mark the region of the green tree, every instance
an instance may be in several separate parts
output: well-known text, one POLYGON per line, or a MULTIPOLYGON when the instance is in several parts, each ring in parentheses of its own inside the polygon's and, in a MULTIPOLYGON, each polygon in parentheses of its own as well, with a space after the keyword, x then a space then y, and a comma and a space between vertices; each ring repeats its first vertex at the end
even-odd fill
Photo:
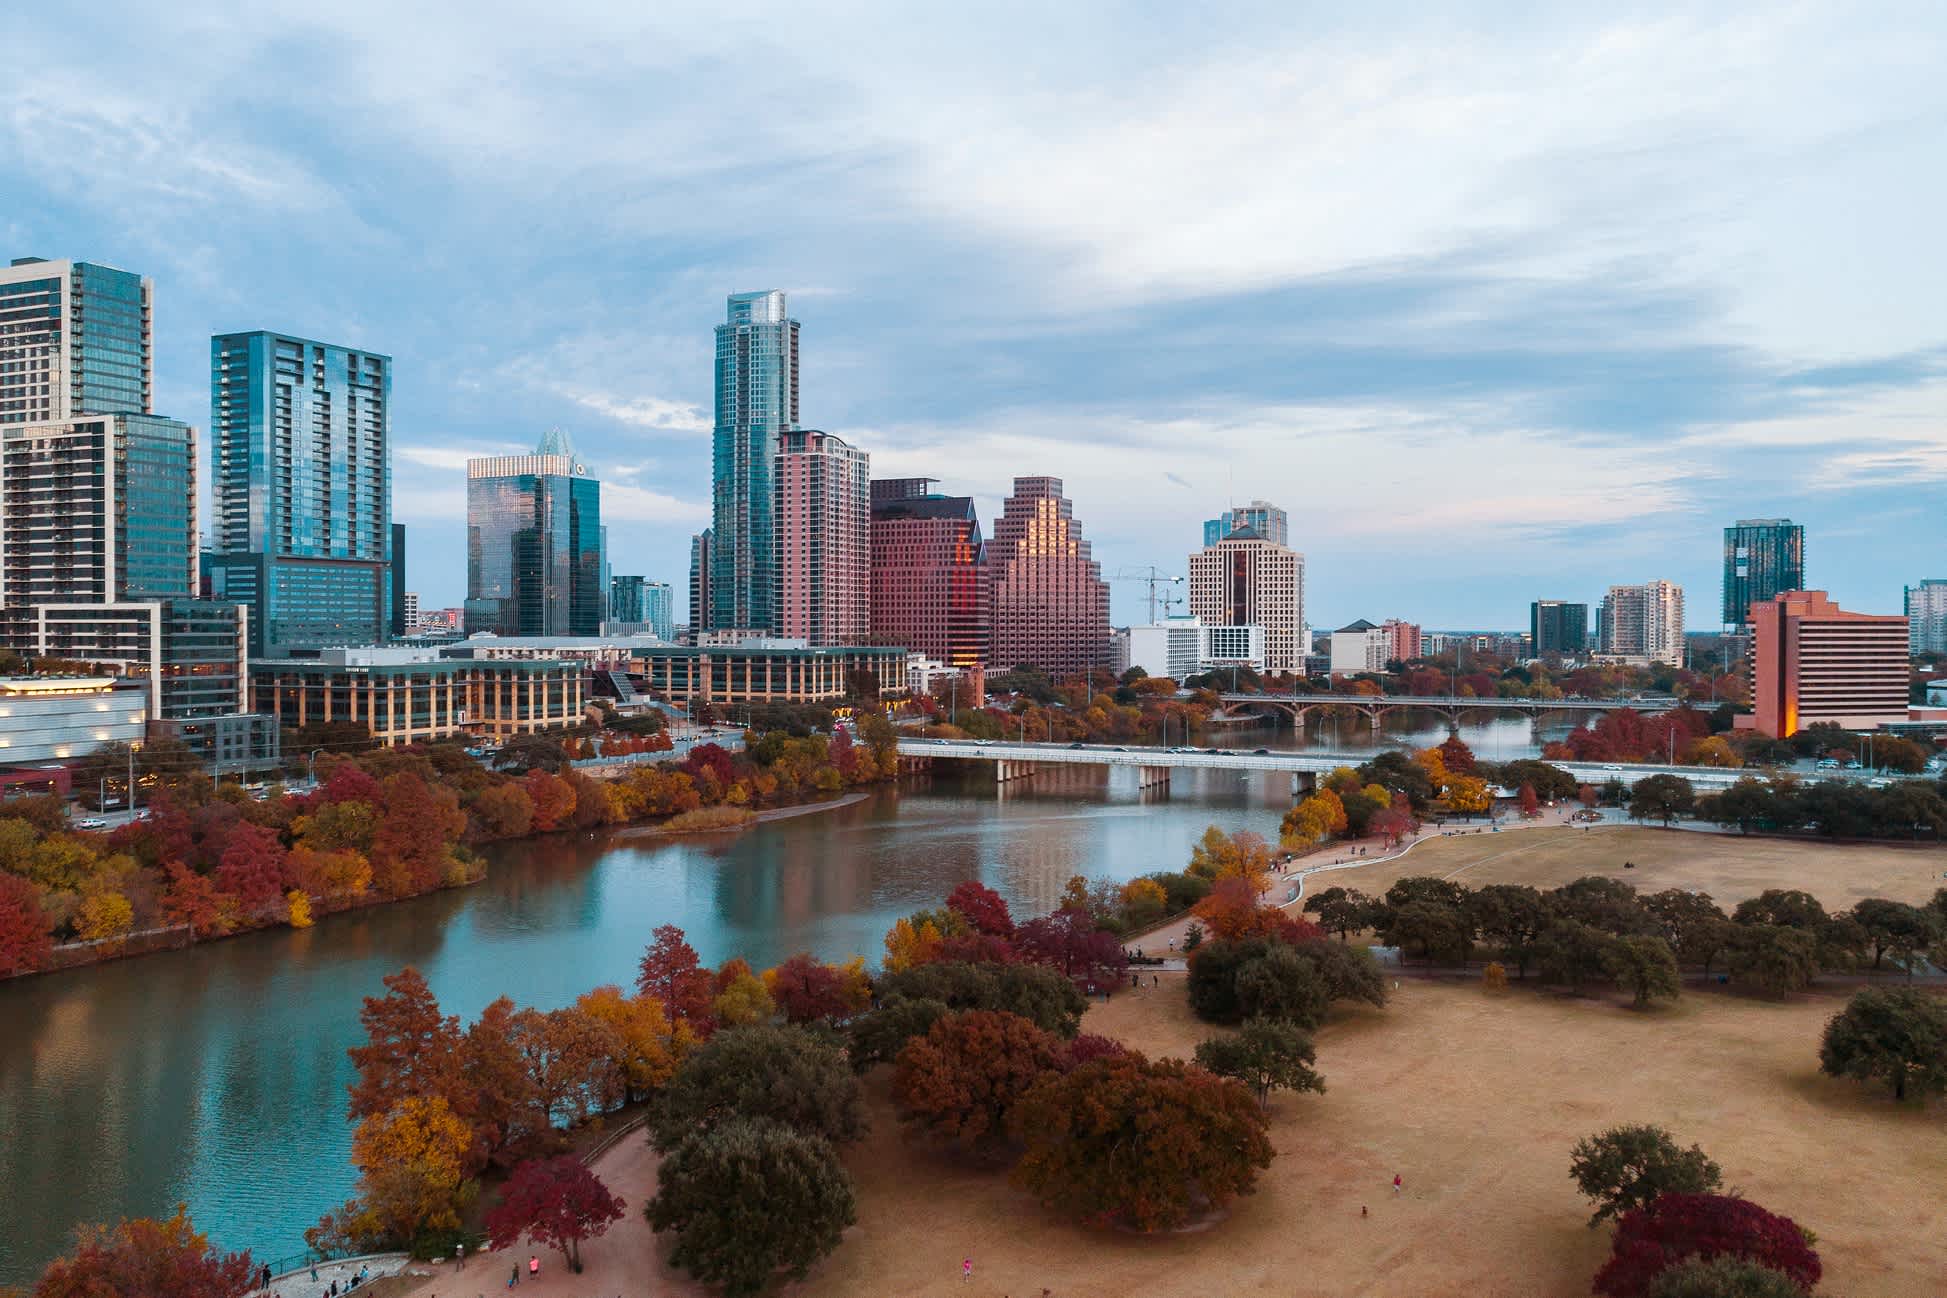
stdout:
POLYGON ((1887 1082, 1897 1100, 1904 1100, 1911 1090, 1923 1096, 1947 1093, 1947 1001, 1907 987, 1862 989, 1826 1026, 1820 1052, 1821 1070, 1831 1076, 1887 1082))
POLYGON ((684 1061, 662 1094, 651 1120, 651 1144, 665 1154, 699 1129, 708 1129, 735 1118, 760 1118, 780 1122, 840 1144, 859 1139, 867 1128, 858 1082, 846 1063, 836 1036, 826 1031, 794 1026, 756 1025, 722 1030, 684 1061))
POLYGON ((1415 901, 1395 908, 1382 936, 1386 945, 1403 948, 1414 945, 1427 960, 1447 963, 1465 963, 1470 951, 1472 930, 1460 906, 1429 901, 1415 901))
POLYGON ((1235 1035, 1206 1039, 1195 1048, 1195 1062, 1212 1073, 1238 1080, 1251 1089, 1262 1107, 1273 1089, 1324 1092, 1326 1083, 1313 1068, 1316 1053, 1310 1036, 1291 1022, 1260 1018, 1247 1021, 1235 1035))
POLYGON ((1622 1125, 1578 1141, 1572 1152, 1570 1175, 1584 1195, 1597 1206, 1588 1224, 1591 1228, 1638 1207, 1653 1212, 1655 1198, 1666 1193, 1700 1194, 1714 1191, 1721 1183, 1721 1169, 1695 1145, 1682 1150, 1665 1129, 1652 1125, 1622 1125))
POLYGON ((1668 943, 1658 936, 1630 935, 1617 938, 1604 949, 1602 958, 1605 969, 1618 985, 1632 993, 1635 1007, 1645 1008, 1653 998, 1677 999, 1682 991, 1677 963, 1668 943))
POLYGON ((1852 916, 1864 931, 1873 956, 1873 968, 1879 969, 1885 956, 1891 955, 1911 978, 1916 958, 1942 937, 1942 923, 1927 909, 1881 898, 1867 898, 1853 906, 1852 916))
POLYGON ((658 1191, 644 1212, 654 1230, 676 1234, 670 1262, 734 1297, 760 1294, 780 1272, 798 1280, 839 1245, 843 1231, 857 1219, 852 1184, 830 1143, 818 1135, 765 1119, 738 1115, 709 1130, 693 1130, 671 1150, 658 1169, 658 1191))
POLYGON ((1796 1281, 1782 1272, 1757 1262, 1729 1255, 1719 1255, 1706 1260, 1694 1258, 1664 1270, 1653 1279, 1643 1298, 1805 1298, 1806 1292, 1796 1281))
POLYGON ((1723 923, 1727 918, 1708 893, 1672 888, 1641 897, 1639 902, 1657 925, 1659 933, 1671 946, 1681 960, 1696 963, 1704 962, 1697 948, 1712 925, 1723 923))
POLYGON ((1536 944, 1537 964, 1544 979, 1578 990, 1589 980, 1607 973, 1605 961, 1610 947, 1618 940, 1611 935, 1590 925, 1570 920, 1557 920, 1545 930, 1536 944))
POLYGON ((1337 933, 1343 942, 1349 941, 1349 933, 1370 927, 1376 917, 1376 907, 1372 898, 1357 890, 1334 886, 1307 897, 1303 905, 1304 912, 1316 915, 1319 926, 1329 933, 1337 933))
POLYGON ((1811 933, 1792 928, 1763 925, 1733 925, 1734 932, 1728 946, 1728 965, 1733 976, 1753 983, 1771 995, 1781 997, 1806 987, 1819 970, 1817 938, 1811 933))
POLYGON ((1326 986, 1315 965, 1286 944, 1273 943, 1262 954, 1246 962, 1237 972, 1235 984, 1238 1013, 1245 1018, 1270 1018, 1290 1021, 1310 1030, 1322 1024, 1329 1002, 1326 986))
POLYGON ((1630 814, 1637 819, 1660 819, 1666 827, 1676 818, 1691 811, 1695 804, 1695 790, 1690 781, 1679 776, 1660 774, 1646 777, 1636 782, 1629 792, 1630 814))
POLYGON ((1472 922, 1483 938, 1494 944, 1500 958, 1515 963, 1519 976, 1524 978, 1539 939, 1553 915, 1542 894, 1532 886, 1511 884, 1489 884, 1475 891, 1468 897, 1467 908, 1472 922))

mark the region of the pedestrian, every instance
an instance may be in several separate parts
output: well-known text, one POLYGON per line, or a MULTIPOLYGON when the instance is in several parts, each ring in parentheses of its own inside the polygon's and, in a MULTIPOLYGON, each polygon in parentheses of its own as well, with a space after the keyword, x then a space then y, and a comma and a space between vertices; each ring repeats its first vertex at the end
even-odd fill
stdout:
POLYGON ((260 1286, 264 1291, 268 1292, 270 1287, 271 1277, 271 1269, 268 1263, 262 1265, 260 1274, 261 1278, 260 1286))
POLYGON ((963 1257, 962 1268, 963 1283, 972 1281, 973 1267, 972 1259, 963 1257))
POLYGON ((1168 940, 1168 950, 1173 953, 1176 948, 1176 939, 1173 937, 1168 940))
POLYGON ((520 1270, 517 1263, 510 1269, 510 1278, 508 1284, 509 1288, 516 1287, 520 1282, 520 1270))
POLYGON ((528 1265, 530 1278, 538 1277, 540 1266, 538 1255, 531 1255, 530 1260, 528 1265))
POLYGON ((1403 1183, 1402 1175, 1396 1173, 1393 1179, 1392 1187, 1396 1197, 1402 1193, 1403 1183))
POLYGON ((1369 1217, 1369 1212, 1367 1206, 1362 1204, 1361 1214, 1362 1219, 1369 1217))
POLYGON ((310 1278, 313 1283, 319 1282, 319 1275, 317 1267, 314 1261, 310 1268, 310 1278))

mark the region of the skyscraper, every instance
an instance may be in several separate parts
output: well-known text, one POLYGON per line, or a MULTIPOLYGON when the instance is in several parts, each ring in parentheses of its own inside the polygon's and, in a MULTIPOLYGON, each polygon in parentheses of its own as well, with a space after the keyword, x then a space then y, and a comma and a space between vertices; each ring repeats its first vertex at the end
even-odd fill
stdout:
POLYGON ((567 434, 551 428, 531 455, 475 458, 468 461, 468 595, 465 604, 465 629, 468 635, 484 631, 500 635, 598 635, 607 601, 602 585, 600 485, 575 456, 567 434))
POLYGON ((871 485, 871 638, 874 643, 898 645, 955 668, 984 665, 991 641, 991 595, 986 547, 971 497, 931 494, 931 478, 874 480, 871 485))
POLYGON ((1905 587, 1905 613, 1909 622, 1911 655, 1947 653, 1947 579, 1925 579, 1917 586, 1905 587))
POLYGON ((640 623, 644 621, 643 598, 646 579, 641 575, 617 574, 610 578, 609 620, 618 623, 640 623))
POLYGON ((1804 528, 1786 519, 1747 519, 1724 529, 1723 562, 1723 625, 1741 630, 1748 627, 1751 605, 1770 601, 1781 593, 1805 588, 1804 547, 1804 528))
POLYGON ((822 430, 793 430, 779 434, 774 479, 775 500, 776 612, 772 625, 783 636, 805 638, 812 646, 863 644, 870 626, 869 587, 870 537, 869 455, 822 430))
POLYGON ((988 549, 993 585, 993 647, 987 662, 999 671, 1032 664, 1060 677, 1084 674, 1109 663, 1111 654, 1109 631, 1109 590, 1074 519, 1060 479, 1049 477, 1016 477, 988 549))
POLYGON ((642 597, 643 621, 648 624, 653 634, 662 640, 674 641, 673 596, 668 582, 646 582, 643 588, 642 597))
POLYGON ((713 559, 713 530, 708 528, 691 537, 688 616, 691 643, 696 640, 696 633, 709 627, 712 598, 710 584, 713 559))
POLYGON ((1537 659, 1551 653, 1572 656, 1584 653, 1588 646, 1588 605, 1583 603, 1572 603, 1559 600, 1539 600, 1531 603, 1531 624, 1530 639, 1531 651, 1537 659))
POLYGON ((773 533, 776 513, 773 478, 780 434, 799 425, 799 323, 786 315, 785 293, 774 290, 730 295, 727 322, 716 327, 715 418, 713 437, 713 502, 709 616, 701 625, 714 629, 774 630, 777 625, 777 558, 773 533))
POLYGON ((0 272, 0 425, 62 422, 78 415, 153 414, 152 286, 148 279, 132 273, 83 262, 22 257, 0 272))
POLYGON ((1635 656, 1680 667, 1684 661, 1684 602, 1682 589, 1667 580, 1656 580, 1640 585, 1611 587, 1603 602, 1604 652, 1631 657, 1635 656))
POLYGON ((1255 500, 1244 506, 1233 506, 1222 515, 1203 524, 1203 546, 1207 549, 1240 528, 1249 528, 1263 539, 1277 545, 1288 546, 1288 516, 1285 510, 1262 500, 1255 500))
MULTIPOLYGON (((1302 671, 1304 654, 1298 640, 1303 623, 1303 556, 1260 535, 1251 525, 1233 527, 1222 539, 1189 556, 1188 606, 1190 614, 1207 624, 1226 626, 1258 626, 1264 629, 1264 671, 1275 673, 1302 671)), ((1275 508, 1256 502, 1264 510, 1275 508)))
POLYGON ((251 606, 252 654, 278 656, 291 650, 381 643, 389 629, 391 534, 390 425, 391 359, 386 355, 262 331, 218 335, 212 339, 213 565, 212 594, 251 606))

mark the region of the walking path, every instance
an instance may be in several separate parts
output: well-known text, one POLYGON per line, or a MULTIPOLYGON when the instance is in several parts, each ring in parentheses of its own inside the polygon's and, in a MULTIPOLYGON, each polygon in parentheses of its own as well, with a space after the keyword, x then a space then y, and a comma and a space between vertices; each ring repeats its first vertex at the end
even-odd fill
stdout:
POLYGON ((409 1260, 405 1253, 397 1253, 356 1258, 318 1264, 315 1282, 309 1266, 272 1278, 269 1292, 276 1298, 325 1298, 335 1283, 339 1295, 345 1294, 352 1278, 362 1269, 368 1270, 368 1279, 374 1280, 399 1273, 404 1270, 409 1260))

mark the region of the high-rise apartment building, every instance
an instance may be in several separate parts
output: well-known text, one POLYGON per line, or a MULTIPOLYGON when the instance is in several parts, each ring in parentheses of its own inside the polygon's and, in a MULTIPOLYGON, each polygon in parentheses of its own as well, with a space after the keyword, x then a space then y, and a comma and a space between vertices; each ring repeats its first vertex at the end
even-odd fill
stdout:
POLYGON ((1723 558, 1723 625, 1741 630, 1748 626, 1751 605, 1770 601, 1782 592, 1803 590, 1805 583, 1804 550, 1804 528, 1788 519, 1743 519, 1724 529, 1723 558))
POLYGON ((1261 538, 1274 544, 1288 546, 1288 516, 1285 510, 1262 500, 1255 500, 1244 506, 1233 506, 1217 518, 1205 521, 1203 525, 1203 546, 1207 549, 1239 529, 1248 528, 1261 538))
POLYGON ((1057 676, 1081 675, 1109 663, 1109 590, 1074 517, 1058 477, 1016 477, 988 548, 992 586, 992 646, 987 663, 1001 672, 1022 665, 1035 665, 1057 676))
POLYGON ((871 485, 870 637, 873 643, 898 645, 956 669, 985 664, 991 641, 991 591, 986 547, 971 497, 932 494, 930 478, 874 480, 871 485))
MULTIPOLYGON (((1188 606, 1190 614, 1206 624, 1224 626, 1261 626, 1264 630, 1264 671, 1275 673, 1302 671, 1304 654, 1299 635, 1304 624, 1303 593, 1303 557, 1281 543, 1270 541, 1248 525, 1235 527, 1220 540, 1189 557, 1188 606)), ((1267 510, 1274 508, 1258 501, 1255 506, 1267 510)))
POLYGON ((643 597, 646 578, 639 575, 618 574, 611 577, 609 583, 609 621, 620 623, 640 623, 645 621, 643 597))
POLYGON ((1907 618, 1845 612, 1822 591, 1789 591, 1752 607, 1752 645, 1748 666, 1753 712, 1736 720, 1738 724, 1780 739, 1817 723, 1829 723, 1856 730, 1907 720, 1909 689, 1907 618))
POLYGON ((776 505, 773 478, 781 433, 799 426, 799 323, 787 316, 783 291, 731 294, 726 323, 716 327, 712 538, 708 618, 692 609, 692 622, 703 628, 773 631, 777 628, 778 560, 774 536, 776 505))
POLYGON ((0 439, 0 606, 186 598, 196 594, 196 442, 194 430, 182 422, 141 414, 116 414, 4 427, 0 439))
POLYGON ((811 646, 864 644, 870 625, 870 499, 869 454, 824 431, 792 429, 779 435, 774 472, 776 575, 776 613, 772 625, 780 636, 805 639, 811 646))
POLYGON ((1916 586, 1906 586, 1904 607, 1909 624, 1909 650, 1911 654, 1947 654, 1947 579, 1925 579, 1916 586))
POLYGON ((670 584, 666 582, 646 582, 643 588, 642 597, 643 620, 654 635, 665 641, 674 641, 674 617, 673 594, 670 584))
POLYGON ((1404 663, 1420 658, 1423 654, 1423 633, 1420 625, 1396 619, 1387 619, 1380 627, 1388 636, 1388 650, 1389 660, 1404 663))
POLYGON ((282 655, 291 650, 380 643, 391 627, 390 356, 263 331, 216 335, 212 340, 211 421, 214 501, 212 594, 251 607, 252 654, 282 655))
POLYGON ((1637 585, 1610 587, 1602 605, 1603 650, 1610 654, 1681 666, 1684 662, 1684 598, 1682 588, 1664 579, 1637 585))
POLYGON ((389 583, 390 630, 393 637, 404 637, 416 623, 416 608, 409 616, 406 606, 409 597, 416 604, 416 596, 409 596, 407 586, 406 531, 404 524, 392 523, 391 528, 391 547, 388 567, 389 583))
POLYGON ((608 597, 601 585, 604 558, 601 541, 600 485, 574 453, 569 437, 559 429, 550 429, 531 455, 486 457, 468 460, 468 593, 465 605, 465 630, 469 635, 484 631, 506 636, 598 636, 608 597))
POLYGON ((694 644, 698 632, 708 629, 712 598, 710 585, 713 559, 713 530, 708 528, 691 537, 688 611, 690 640, 694 644))
POLYGON ((148 279, 132 273, 84 262, 22 257, 0 271, 0 425, 58 423, 80 415, 153 414, 152 286, 148 279))
POLYGON ((396 633, 402 637, 416 634, 420 628, 421 622, 420 597, 416 592, 406 591, 399 594, 395 610, 395 624, 402 628, 396 633))
POLYGON ((1584 653, 1589 646, 1588 625, 1588 604, 1556 600, 1540 600, 1531 602, 1530 650, 1537 659, 1552 654, 1572 657, 1584 653))

